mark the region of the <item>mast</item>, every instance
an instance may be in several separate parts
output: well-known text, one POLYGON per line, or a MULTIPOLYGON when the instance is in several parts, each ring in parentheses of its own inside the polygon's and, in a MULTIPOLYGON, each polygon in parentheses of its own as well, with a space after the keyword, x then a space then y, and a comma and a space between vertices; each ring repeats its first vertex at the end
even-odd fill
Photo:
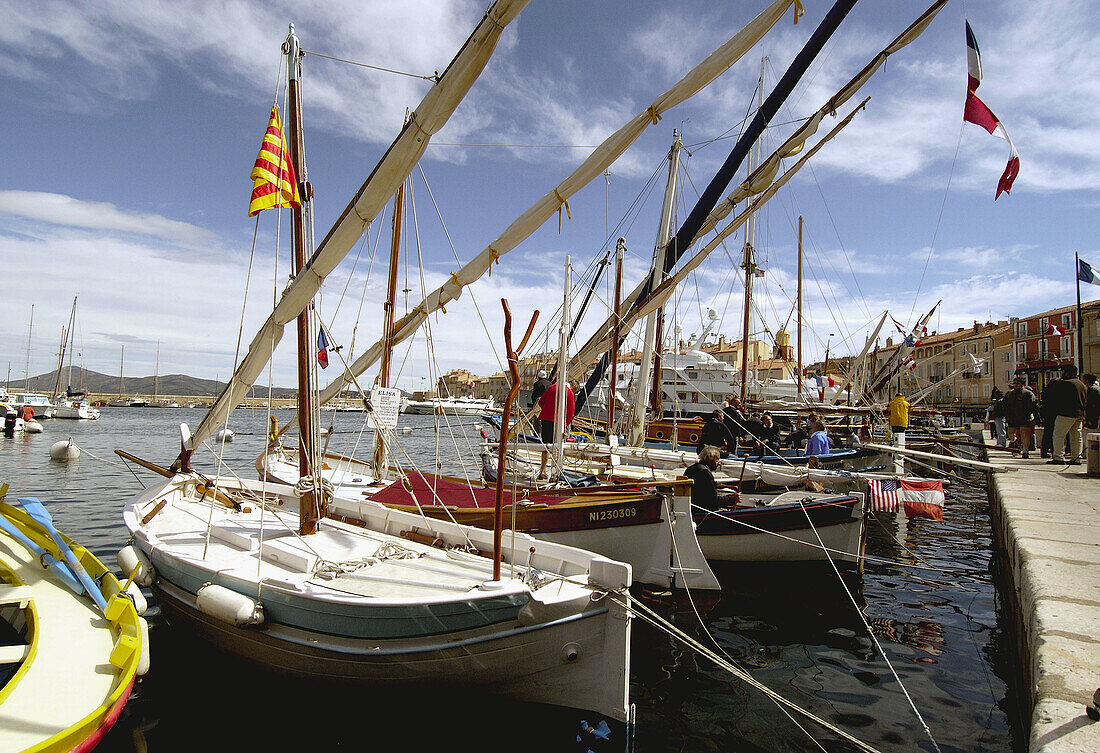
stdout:
MULTIPOLYGON (((752 287, 752 282, 755 271, 753 256, 754 256, 755 230, 756 220, 754 212, 749 221, 746 232, 746 241, 744 247, 744 258, 742 266, 745 270, 743 328, 742 365, 740 398, 743 404, 747 396, 748 370, 748 352, 749 348, 752 287)), ((759 157, 759 138, 753 142, 749 154, 748 173, 750 176, 756 167, 759 157)), ((761 109, 764 102, 764 71, 767 57, 763 57, 761 61, 761 68, 758 84, 758 93, 761 109)))
MULTIPOLYGON (((567 254, 565 264, 563 309, 560 329, 559 346, 558 373, 555 395, 554 444, 552 454, 552 468, 558 470, 562 468, 563 448, 566 409, 565 402, 566 398, 567 372, 568 361, 567 356, 569 331, 571 319, 570 306, 571 272, 570 256, 567 254)), ((507 431, 507 426, 502 424, 502 431, 507 431)))
MULTIPOLYGON (((616 253, 616 269, 613 308, 612 343, 618 343, 620 336, 620 317, 622 270, 625 248, 625 239, 621 237, 617 240, 616 253)), ((617 347, 612 350, 609 381, 610 385, 607 412, 607 438, 610 445, 611 439, 615 434, 615 416, 617 392, 616 387, 617 383, 618 349, 617 347)))
POLYGON ((802 240, 803 218, 800 214, 798 229, 797 282, 797 374, 796 378, 797 388, 797 397, 801 400, 803 389, 802 335, 802 320, 803 282, 802 271, 803 249, 802 240))
POLYGON ((155 354, 154 390, 153 397, 154 403, 158 401, 159 391, 159 341, 158 339, 155 354))
POLYGON ((33 327, 34 304, 32 304, 28 329, 28 334, 26 354, 26 360, 24 374, 24 380, 23 387, 24 391, 29 391, 30 356, 33 327))
MULTIPOLYGON (((389 387, 392 352, 394 309, 397 281, 401 231, 403 219, 404 189, 404 181, 398 188, 394 203, 391 234, 392 234, 386 297, 384 305, 383 324, 383 347, 378 378, 378 387, 389 387)), ((381 478, 384 470, 385 450, 382 439, 383 435, 380 427, 377 432, 374 458, 375 476, 381 478)))
MULTIPOLYGON (((297 412, 299 427, 299 474, 303 477, 313 474, 313 434, 311 404, 312 379, 310 373, 312 349, 309 321, 312 303, 302 309, 296 319, 298 371, 297 376, 297 412)), ((305 175, 302 165, 304 146, 301 125, 300 78, 302 53, 292 23, 284 45, 288 75, 287 128, 287 145, 290 161, 300 185, 305 184, 305 175)), ((299 533, 307 535, 315 533, 317 520, 325 514, 324 503, 316 488, 308 488, 301 494, 299 508, 300 522, 299 533)), ((295 276, 299 274, 306 265, 305 235, 302 206, 291 208, 295 276)), ((309 189, 299 191, 303 204, 309 200, 309 189)))
POLYGON ((124 345, 120 347, 120 377, 119 396, 121 400, 124 394, 124 376, 123 378, 124 370, 124 345))
MULTIPOLYGON (((1076 318, 1077 362, 1079 375, 1084 373, 1083 344, 1083 330, 1081 316, 1080 275, 1079 273, 1080 267, 1079 252, 1075 252, 1076 305, 1076 318)), ((991 365, 990 373, 995 373, 991 365)))
MULTIPOLYGON (((634 401, 628 444, 635 446, 641 445, 645 435, 644 429, 647 405, 649 401, 651 367, 653 362, 659 316, 657 312, 652 312, 647 320, 643 349, 637 377, 637 390, 634 401)), ((669 242, 671 224, 679 171, 680 152, 683 148, 679 133, 674 130, 673 143, 668 156, 669 168, 651 274, 651 287, 656 287, 662 279, 669 242)))

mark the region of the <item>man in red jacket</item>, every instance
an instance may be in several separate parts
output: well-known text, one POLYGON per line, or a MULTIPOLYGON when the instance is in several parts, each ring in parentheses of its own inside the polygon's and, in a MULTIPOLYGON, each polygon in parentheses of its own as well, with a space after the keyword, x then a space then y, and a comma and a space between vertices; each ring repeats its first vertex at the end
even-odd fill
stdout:
MULTIPOLYGON (((539 418, 540 424, 540 436, 544 445, 548 446, 554 444, 554 428, 557 405, 557 396, 558 382, 550 385, 539 399, 538 404, 540 408, 539 418)), ((565 386, 565 415, 564 426, 568 427, 574 417, 575 401, 573 392, 568 382, 565 386)), ((546 471, 548 456, 548 451, 544 449, 542 453, 539 480, 548 478, 546 471)))

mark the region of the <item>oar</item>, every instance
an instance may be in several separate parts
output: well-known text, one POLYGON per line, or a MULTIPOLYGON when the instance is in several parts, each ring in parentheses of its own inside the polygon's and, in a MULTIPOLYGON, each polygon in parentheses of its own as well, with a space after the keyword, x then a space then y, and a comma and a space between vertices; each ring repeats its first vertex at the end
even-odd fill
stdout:
POLYGON ((83 585, 93 600, 101 610, 106 610, 106 601, 98 587, 78 560, 67 543, 53 524, 52 517, 45 507, 37 498, 30 497, 18 498, 18 502, 29 515, 43 527, 58 547, 69 567, 83 585))
POLYGON ((78 595, 84 593, 84 588, 79 581, 75 578, 66 565, 60 562, 26 536, 4 515, 0 515, 0 527, 18 541, 34 555, 38 557, 41 563, 48 569, 71 590, 78 595))

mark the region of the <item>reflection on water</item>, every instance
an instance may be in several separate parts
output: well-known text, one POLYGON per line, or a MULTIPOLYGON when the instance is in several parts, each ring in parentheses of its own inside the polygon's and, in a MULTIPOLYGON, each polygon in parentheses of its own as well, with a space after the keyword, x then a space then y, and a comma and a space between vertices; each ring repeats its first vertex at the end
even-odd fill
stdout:
MULTIPOLYGON (((951 488, 943 524, 878 513, 869 521, 868 560, 862 577, 838 578, 829 568, 724 567, 718 573, 725 589, 719 599, 689 598, 636 589, 636 597, 683 633, 739 665, 769 689, 882 751, 934 750, 928 732, 942 751, 1023 751, 1027 742, 1011 721, 1017 718, 1013 644, 990 573, 991 544, 985 487, 956 483, 951 488)), ((383 734, 414 750, 467 744, 494 750, 513 743, 534 750, 621 750, 622 739, 605 740, 592 719, 547 708, 505 703, 493 697, 398 696, 382 690, 346 689, 282 680, 226 658, 164 624, 153 610, 152 667, 118 725, 101 746, 106 751, 134 751, 136 736, 152 751, 255 748, 285 750, 365 747, 383 734)), ((128 467, 112 452, 116 447, 165 466, 178 452, 180 420, 196 425, 202 413, 185 409, 107 408, 98 422, 46 421, 44 434, 0 440, 0 474, 17 496, 38 496, 48 503, 59 526, 110 564, 126 536, 120 513, 127 498, 156 479, 149 471, 128 467), (49 446, 71 436, 84 453, 76 462, 50 461, 49 446)), ((853 749, 852 745, 775 703, 660 628, 638 618, 633 634, 631 693, 637 708, 636 751, 804 751, 853 749)), ((473 417, 450 417, 460 436, 434 431, 432 416, 402 416, 398 438, 405 453, 423 468, 459 475, 477 473, 478 420, 473 417)), ((233 415, 234 441, 217 449, 238 473, 254 477, 253 461, 264 445, 267 413, 239 411, 233 415)), ((370 455, 370 435, 360 433, 356 414, 326 414, 334 423, 328 450, 363 457, 370 455)), ((197 451, 194 466, 208 474, 215 470, 215 456, 197 451)))

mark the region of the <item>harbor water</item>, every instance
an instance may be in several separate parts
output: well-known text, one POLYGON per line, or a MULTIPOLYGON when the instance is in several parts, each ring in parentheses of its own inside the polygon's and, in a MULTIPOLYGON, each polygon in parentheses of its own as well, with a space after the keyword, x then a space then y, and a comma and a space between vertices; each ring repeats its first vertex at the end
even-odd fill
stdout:
MULTIPOLYGON (((868 558, 861 577, 840 578, 828 568, 723 568, 721 599, 635 588, 637 599, 673 627, 639 618, 633 625, 630 692, 637 711, 633 745, 635 751, 849 751, 857 747, 773 700, 703 655, 683 639, 688 636, 745 670, 759 683, 880 751, 1023 752, 1026 748, 1025 712, 1011 620, 999 591, 984 476, 957 470, 950 481, 944 522, 877 513, 868 519, 868 558)), ((600 751, 619 743, 585 731, 588 716, 537 706, 504 703, 490 696, 458 698, 429 690, 398 696, 377 688, 345 688, 288 680, 234 661, 187 636, 160 617, 154 601, 150 612, 152 665, 117 724, 98 751, 142 751, 359 749, 393 741, 407 750, 462 748, 600 751)), ((9 497, 35 496, 48 505, 58 526, 116 570, 115 554, 128 538, 120 515, 126 500, 159 477, 116 456, 115 448, 167 467, 179 451, 179 423, 197 424, 203 412, 189 409, 104 408, 99 421, 48 420, 42 433, 0 439, 0 478, 10 484, 9 497), (70 437, 82 453, 77 460, 51 461, 50 446, 70 437)), ((437 417, 402 415, 397 434, 407 461, 429 471, 478 473, 477 444, 482 423, 476 416, 446 417, 447 427, 436 430, 437 417)), ((231 416, 234 439, 215 448, 233 471, 254 478, 254 460, 264 447, 268 413, 240 409, 231 416)), ((329 451, 366 457, 370 451, 370 434, 360 432, 361 413, 324 413, 323 424, 333 421, 329 451)), ((194 468, 212 475, 217 459, 208 448, 195 452, 194 468)), ((292 413, 277 411, 281 423, 292 413)))

